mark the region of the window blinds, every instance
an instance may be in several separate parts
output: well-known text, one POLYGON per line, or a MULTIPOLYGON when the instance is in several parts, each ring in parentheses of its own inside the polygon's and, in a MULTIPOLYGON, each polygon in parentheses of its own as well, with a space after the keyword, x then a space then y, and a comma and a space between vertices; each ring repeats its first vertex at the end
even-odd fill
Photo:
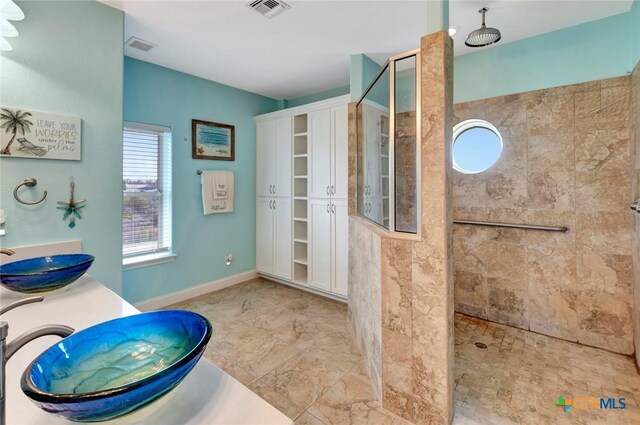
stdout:
POLYGON ((123 133, 123 256, 128 257, 170 251, 171 247, 171 134, 168 128, 140 124, 126 123, 123 133))

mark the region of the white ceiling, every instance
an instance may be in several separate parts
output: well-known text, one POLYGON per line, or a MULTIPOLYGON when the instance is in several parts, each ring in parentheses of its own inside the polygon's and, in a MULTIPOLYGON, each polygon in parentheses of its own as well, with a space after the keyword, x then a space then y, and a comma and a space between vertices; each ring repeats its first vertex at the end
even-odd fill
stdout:
MULTIPOLYGON (((157 47, 146 53, 130 48, 125 48, 125 55, 273 98, 293 98, 349 84, 349 55, 363 52, 381 64, 388 56, 418 47, 420 37, 425 33, 427 0, 397 1, 368 0, 338 1, 289 0, 290 9, 271 19, 266 18, 246 6, 249 0, 221 1, 103 0, 103 2, 125 11, 125 40, 132 36, 154 43, 157 47)), ((463 46, 466 34, 480 26, 481 17, 477 10, 484 6, 488 7, 487 26, 500 28, 502 35, 502 44, 628 11, 633 0, 596 1, 592 0, 537 1, 523 0, 450 0, 450 24, 459 30, 454 37, 457 56, 475 50, 463 46)))

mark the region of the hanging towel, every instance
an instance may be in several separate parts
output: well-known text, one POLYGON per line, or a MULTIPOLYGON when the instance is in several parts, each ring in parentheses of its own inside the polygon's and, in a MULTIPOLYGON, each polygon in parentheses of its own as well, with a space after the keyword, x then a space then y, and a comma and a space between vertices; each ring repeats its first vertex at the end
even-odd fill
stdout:
POLYGON ((228 198, 228 172, 224 171, 214 171, 213 174, 214 185, 213 192, 213 197, 215 200, 226 199, 228 198))
POLYGON ((203 209, 205 215, 216 213, 225 213, 233 211, 234 191, 234 176, 233 172, 227 171, 216 171, 210 170, 208 171, 203 171, 201 176, 203 209), (224 186, 225 190, 216 190, 219 184, 224 186), (217 177, 221 175, 223 177, 217 177))

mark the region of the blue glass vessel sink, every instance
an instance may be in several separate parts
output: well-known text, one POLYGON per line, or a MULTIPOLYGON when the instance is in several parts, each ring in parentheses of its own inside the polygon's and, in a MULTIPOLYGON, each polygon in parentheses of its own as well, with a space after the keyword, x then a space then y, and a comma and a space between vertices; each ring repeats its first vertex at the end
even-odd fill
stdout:
POLYGON ((167 310, 139 314, 102 323, 76 333, 53 345, 32 362, 22 375, 21 386, 24 393, 39 407, 48 412, 79 422, 94 422, 112 419, 131 412, 149 403, 170 391, 188 374, 201 357, 212 334, 212 327, 207 319, 195 313, 181 310, 167 310))
POLYGON ((39 257, 8 263, 0 266, 0 283, 9 290, 25 293, 37 293, 55 290, 70 284, 83 275, 92 264, 95 258, 91 255, 85 254, 65 254, 39 257))

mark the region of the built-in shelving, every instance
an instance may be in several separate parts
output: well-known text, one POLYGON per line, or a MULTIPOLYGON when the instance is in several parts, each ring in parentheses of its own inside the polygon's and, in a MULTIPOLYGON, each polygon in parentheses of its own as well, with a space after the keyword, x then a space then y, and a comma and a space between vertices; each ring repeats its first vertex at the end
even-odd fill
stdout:
POLYGON ((308 156, 308 119, 307 114, 301 114, 293 117, 293 237, 293 280, 300 284, 308 284, 308 279, 308 173, 309 169, 308 156))
POLYGON ((390 223, 389 220, 390 203, 389 195, 390 177, 389 135, 389 117, 382 115, 380 122, 380 173, 382 193, 382 200, 381 204, 382 208, 382 224, 388 228, 390 223))

